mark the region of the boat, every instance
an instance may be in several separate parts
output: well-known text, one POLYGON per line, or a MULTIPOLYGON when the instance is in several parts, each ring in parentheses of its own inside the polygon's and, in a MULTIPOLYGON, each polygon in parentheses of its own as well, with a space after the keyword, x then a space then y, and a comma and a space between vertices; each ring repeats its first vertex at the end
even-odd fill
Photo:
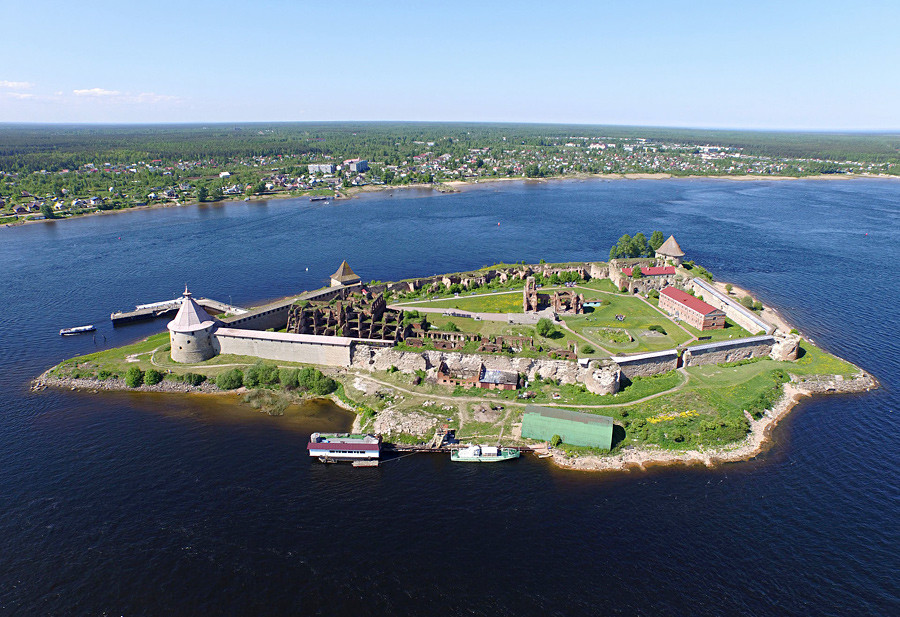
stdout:
POLYGON ((71 328, 64 328, 59 331, 60 336, 67 336, 85 333, 90 332, 96 330, 95 326, 91 324, 91 325, 80 326, 71 328))
POLYGON ((377 462, 380 456, 381 437, 369 434, 330 433, 313 433, 307 447, 309 454, 324 463, 332 463, 342 461, 358 462, 363 461, 373 461, 377 462))
POLYGON ((313 196, 308 199, 312 202, 319 201, 324 201, 330 199, 326 196, 313 196))
POLYGON ((451 460, 458 462, 496 462, 518 458, 520 457, 520 452, 517 448, 507 447, 501 448, 493 446, 487 446, 472 445, 457 449, 451 451, 451 460))

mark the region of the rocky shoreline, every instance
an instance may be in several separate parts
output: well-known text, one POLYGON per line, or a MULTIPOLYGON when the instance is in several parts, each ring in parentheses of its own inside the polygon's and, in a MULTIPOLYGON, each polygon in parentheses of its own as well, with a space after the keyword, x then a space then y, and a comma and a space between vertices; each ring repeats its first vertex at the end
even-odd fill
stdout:
MULTIPOLYGON (((799 379, 795 377, 785 385, 783 395, 758 421, 748 416, 750 431, 743 441, 722 447, 705 450, 670 451, 644 448, 628 449, 611 456, 570 456, 560 450, 552 450, 550 461, 558 467, 569 470, 596 472, 619 472, 656 466, 703 464, 710 468, 721 464, 751 460, 770 447, 772 430, 797 404, 801 398, 827 394, 845 394, 866 392, 880 387, 878 381, 869 373, 861 369, 853 378, 847 379, 839 375, 818 375, 799 379)), ((123 379, 113 378, 108 379, 58 378, 45 373, 32 381, 31 391, 53 388, 94 392, 105 391, 217 394, 226 394, 213 383, 206 382, 198 386, 165 380, 153 386, 143 385, 136 388, 127 387, 123 379)), ((352 412, 357 410, 336 396, 332 394, 328 398, 337 406, 352 412)), ((358 414, 354 419, 353 430, 360 430, 358 414)), ((227 394, 241 393, 243 388, 227 394)))
POLYGON ((566 469, 584 471, 625 471, 635 468, 644 469, 648 466, 681 465, 702 464, 710 468, 720 464, 752 460, 771 445, 771 435, 773 427, 794 408, 801 398, 824 394, 845 394, 866 392, 879 387, 878 381, 868 372, 861 370, 853 379, 845 379, 841 376, 818 376, 812 379, 793 381, 785 384, 783 396, 758 421, 749 417, 751 430, 743 441, 724 447, 706 450, 691 450, 680 452, 650 449, 636 449, 624 451, 614 456, 600 456, 570 457, 560 451, 553 451, 551 460, 558 466, 566 469))
POLYGON ((156 392, 165 393, 192 393, 219 394, 224 393, 214 383, 206 382, 198 386, 193 386, 189 384, 164 380, 157 384, 152 386, 144 384, 135 388, 131 388, 126 385, 124 379, 118 378, 112 378, 101 380, 94 378, 87 379, 83 378, 63 378, 51 376, 45 373, 32 381, 31 390, 38 391, 50 388, 91 391, 95 392, 106 391, 156 392))

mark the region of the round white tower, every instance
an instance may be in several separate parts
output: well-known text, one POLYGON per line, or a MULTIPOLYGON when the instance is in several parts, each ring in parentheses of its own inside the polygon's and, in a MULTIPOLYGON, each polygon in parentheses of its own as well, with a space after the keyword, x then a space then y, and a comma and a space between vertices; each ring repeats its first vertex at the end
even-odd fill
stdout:
POLYGON ((171 356, 173 361, 181 363, 195 363, 207 360, 216 355, 212 335, 217 325, 216 320, 212 317, 199 305, 195 302, 186 287, 183 297, 181 306, 176 316, 167 326, 170 332, 171 356))

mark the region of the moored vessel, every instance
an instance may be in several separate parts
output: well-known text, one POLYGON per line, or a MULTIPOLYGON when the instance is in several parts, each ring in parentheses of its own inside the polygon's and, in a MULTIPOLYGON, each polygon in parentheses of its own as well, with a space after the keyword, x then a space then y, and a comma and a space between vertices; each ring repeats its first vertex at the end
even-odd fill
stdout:
POLYGON ((496 462, 518 458, 520 457, 520 452, 517 448, 507 447, 502 448, 491 446, 470 445, 463 448, 456 449, 451 452, 451 460, 458 462, 496 462))
POLYGON ((79 334, 88 332, 93 331, 96 329, 94 325, 90 324, 90 325, 81 326, 70 328, 64 328, 59 331, 60 336, 67 336, 79 334))
POLYGON ((313 433, 307 446, 310 456, 318 458, 320 462, 359 461, 373 461, 377 462, 380 456, 381 444, 380 436, 365 434, 331 433, 313 433))

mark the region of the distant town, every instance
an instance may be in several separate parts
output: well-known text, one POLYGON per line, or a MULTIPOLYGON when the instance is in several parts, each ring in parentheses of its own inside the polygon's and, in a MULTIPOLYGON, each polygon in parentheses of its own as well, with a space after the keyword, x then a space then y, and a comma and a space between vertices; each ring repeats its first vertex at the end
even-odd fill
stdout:
POLYGON ((96 135, 50 136, 0 128, 0 224, 48 218, 66 218, 90 213, 139 207, 289 196, 344 198, 362 190, 417 185, 450 191, 463 184, 489 180, 582 177, 665 177, 712 176, 749 178, 891 176, 900 174, 896 147, 882 153, 869 142, 811 142, 807 147, 786 146, 777 138, 743 140, 739 135, 711 132, 658 137, 624 136, 621 130, 604 133, 588 127, 565 127, 545 130, 504 128, 467 131, 438 125, 427 131, 376 125, 357 130, 345 126, 321 134, 277 127, 211 135, 195 129, 149 131, 116 142, 112 133, 106 145, 96 143, 96 135), (234 146, 234 133, 240 136, 240 145, 234 146), (31 142, 47 142, 38 148, 31 142))

